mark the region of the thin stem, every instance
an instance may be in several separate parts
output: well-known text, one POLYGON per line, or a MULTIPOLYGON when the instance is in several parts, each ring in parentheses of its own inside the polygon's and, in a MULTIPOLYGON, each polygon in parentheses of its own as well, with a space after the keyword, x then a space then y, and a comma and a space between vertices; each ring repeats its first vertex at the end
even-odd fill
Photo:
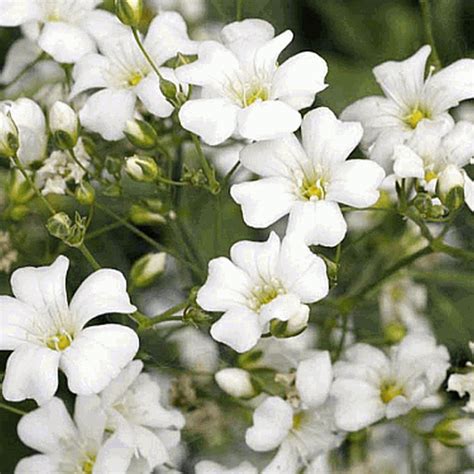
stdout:
POLYGON ((233 175, 237 170, 240 166, 240 161, 237 161, 231 169, 225 176, 223 182, 223 187, 226 187, 228 184, 233 175))
POLYGON ((183 320, 182 316, 176 316, 176 313, 184 309, 189 305, 189 301, 187 300, 170 308, 164 312, 147 320, 142 323, 142 328, 148 328, 162 322, 168 321, 172 321, 183 320))
POLYGON ((0 408, 20 416, 22 416, 27 414, 28 413, 22 410, 0 402, 0 408))
POLYGON ((70 156, 77 165, 85 172, 85 173, 87 177, 90 173, 88 169, 82 164, 75 154, 74 150, 72 148, 67 150, 70 156))
POLYGON ((132 30, 133 36, 139 48, 152 69, 154 70, 160 80, 164 80, 164 79, 161 73, 151 57, 150 56, 146 50, 141 40, 140 35, 137 29, 138 28, 132 28, 132 30))
POLYGON ((87 260, 91 266, 94 270, 98 270, 102 268, 101 267, 100 265, 91 253, 85 244, 83 243, 82 245, 78 247, 78 248, 87 260))
POLYGON ((435 41, 433 33, 432 20, 432 16, 431 5, 430 0, 419 0, 422 16, 424 27, 426 41, 430 44, 432 50, 431 53, 431 62, 434 67, 438 70, 442 68, 442 64, 437 50, 435 41))
POLYGON ((217 194, 220 190, 220 183, 216 180, 214 172, 203 152, 199 138, 195 134, 191 134, 192 140, 194 144, 203 169, 208 181, 210 191, 214 194, 217 194))
POLYGON ((442 242, 433 241, 432 247, 437 251, 451 256, 455 258, 467 260, 474 261, 474 252, 469 250, 450 246, 442 242))
POLYGON ((114 222, 112 223, 104 226, 94 231, 90 232, 85 236, 85 240, 90 240, 99 237, 99 236, 117 228, 121 227, 124 225, 120 222, 114 222))
POLYGON ((16 167, 18 168, 29 185, 34 191, 38 198, 43 202, 45 206, 52 215, 57 214, 54 208, 40 191, 37 187, 32 180, 16 155, 12 157, 16 167))
POLYGON ((175 186, 187 186, 190 184, 186 182, 175 181, 164 177, 159 176, 155 179, 159 182, 170 185, 175 186))
POLYGON ((244 0, 236 0, 236 21, 240 21, 242 20, 243 8, 244 0))

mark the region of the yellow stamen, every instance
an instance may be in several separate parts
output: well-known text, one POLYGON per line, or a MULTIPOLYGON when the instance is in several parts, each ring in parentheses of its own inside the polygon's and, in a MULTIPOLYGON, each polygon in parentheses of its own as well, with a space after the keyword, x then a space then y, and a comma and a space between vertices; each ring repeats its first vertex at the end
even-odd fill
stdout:
POLYGON ((72 337, 66 332, 62 333, 59 333, 52 337, 48 339, 47 343, 47 347, 53 350, 60 351, 62 351, 69 347, 72 341, 72 337))
POLYGON ((320 178, 313 182, 309 182, 305 180, 302 187, 302 191, 303 197, 309 200, 312 198, 316 198, 320 200, 325 198, 326 193, 323 180, 320 178))
POLYGON ((303 420, 304 414, 303 412, 299 412, 293 415, 293 424, 292 428, 295 430, 298 430, 301 426, 303 420))
POLYGON ((425 181, 429 182, 430 181, 437 178, 438 177, 437 173, 432 170, 427 170, 425 173, 425 181))
POLYGON ((412 113, 405 118, 405 122, 413 129, 415 129, 420 121, 426 118, 429 118, 428 114, 427 114, 417 108, 416 109, 412 111, 412 113))
POLYGON ((254 103, 259 100, 264 101, 268 100, 269 96, 268 92, 265 88, 261 87, 255 89, 248 92, 245 99, 245 105, 248 106, 252 105, 254 103))
POLYGON ((128 80, 128 84, 132 87, 136 86, 140 83, 143 78, 142 74, 138 72, 135 72, 133 75, 132 74, 128 80))
POLYGON ((403 396, 404 394, 403 388, 402 388, 395 384, 390 382, 383 384, 380 391, 380 396, 383 402, 383 403, 387 404, 396 397, 399 396, 403 396))
POLYGON ((96 457, 94 456, 89 456, 87 460, 82 464, 82 474, 92 474, 93 472, 93 468, 95 463, 96 457))

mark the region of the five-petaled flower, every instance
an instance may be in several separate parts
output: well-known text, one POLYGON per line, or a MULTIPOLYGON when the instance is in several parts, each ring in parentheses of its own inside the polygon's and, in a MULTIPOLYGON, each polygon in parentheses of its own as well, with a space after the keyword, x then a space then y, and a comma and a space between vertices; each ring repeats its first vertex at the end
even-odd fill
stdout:
POLYGON ((58 387, 58 367, 65 373, 71 392, 84 395, 100 392, 136 354, 139 342, 135 331, 125 325, 111 324, 97 325, 83 328, 89 321, 100 315, 111 313, 132 313, 137 310, 130 302, 126 289, 126 281, 120 272, 110 269, 101 269, 90 275, 81 285, 68 305, 66 290, 66 275, 70 260, 60 255, 52 265, 44 267, 26 267, 16 270, 11 277, 12 290, 15 297, 0 296, 0 349, 14 351, 8 359, 2 388, 5 399, 17 402, 31 397, 41 404, 52 398, 58 387))

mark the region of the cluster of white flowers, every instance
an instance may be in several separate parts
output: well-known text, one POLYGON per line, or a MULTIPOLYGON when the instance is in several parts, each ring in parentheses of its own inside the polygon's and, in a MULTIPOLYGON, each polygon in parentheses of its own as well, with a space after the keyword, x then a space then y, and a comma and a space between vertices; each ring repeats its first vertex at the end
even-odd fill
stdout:
MULTIPOLYGON (((244 438, 253 462, 230 458, 223 464, 192 455, 195 473, 330 473, 329 454, 355 438, 353 432, 429 407, 446 379, 451 360, 446 346, 438 345, 427 318, 427 289, 396 267, 364 291, 340 296, 323 306, 336 280, 343 242, 349 229, 343 212, 378 207, 382 186, 400 214, 418 224, 430 250, 446 249, 444 228, 435 239, 424 220, 451 223, 464 202, 474 211, 474 185, 465 168, 474 157, 474 123, 464 120, 455 121, 449 111, 463 100, 474 98, 474 60, 464 59, 424 77, 430 46, 425 46, 406 61, 381 63, 373 72, 386 97, 367 97, 347 107, 339 118, 327 107, 312 108, 316 95, 326 89, 327 62, 315 52, 300 52, 279 64, 279 56, 294 38, 290 30, 277 34, 270 23, 256 18, 224 25, 219 40, 194 40, 177 8, 193 22, 204 16, 202 2, 116 0, 116 15, 100 8, 99 0, 0 0, 0 26, 21 26, 24 37, 13 44, 0 79, 12 99, 0 102, 0 152, 24 178, 8 210, 20 215, 35 192, 52 213, 47 230, 69 247, 78 248, 95 268, 68 301, 65 281, 70 259, 60 254, 50 266, 16 268, 10 277, 13 296, 0 296, 0 350, 11 351, 2 382, 2 397, 10 403, 32 399, 40 406, 22 417, 17 432, 24 444, 40 453, 19 461, 16 473, 150 473, 160 467, 176 469, 185 455, 179 431, 218 426, 226 409, 198 397, 218 393, 252 413, 253 425, 247 426, 244 438), (199 186, 215 194, 226 191, 240 207, 244 223, 252 229, 270 229, 266 241, 235 240, 229 255, 206 260, 207 276, 188 296, 175 288, 192 287, 179 276, 171 277, 169 267, 180 263, 165 252, 143 254, 130 271, 130 291, 148 286, 159 278, 168 282, 167 294, 154 294, 162 314, 150 320, 131 303, 125 276, 117 270, 99 268, 84 242, 93 214, 95 195, 119 196, 123 175, 147 186, 199 186), (180 378, 170 384, 152 370, 156 358, 144 347, 139 351, 139 333, 163 327, 163 341, 177 345, 180 363, 197 381, 180 378), (384 338, 379 348, 359 340, 352 321, 354 306, 380 283, 379 306, 384 338), (169 174, 152 152, 169 155, 167 147, 193 141, 202 168, 188 176, 171 161, 169 174), (51 195, 66 195, 91 208, 87 221, 77 213, 75 223, 52 206, 51 195), (28 95, 45 99, 36 101, 13 92, 28 73, 40 74, 48 79, 28 95), (68 390, 76 395, 73 418, 58 395, 59 370, 66 376, 68 390), (97 317, 116 314, 131 316, 131 324, 88 324, 97 317), (339 314, 316 329, 310 322, 323 318, 320 306, 339 314), (219 183, 205 155, 209 154, 224 179, 219 183), (256 453, 272 451, 274 456, 265 467, 256 453), (143 26, 143 10, 155 15, 143 26), (359 145, 366 158, 351 156, 359 145), (199 330, 210 322, 210 338, 199 330), (120 148, 120 160, 107 153, 120 148)), ((425 436, 452 446, 474 443, 472 418, 441 419, 425 436)), ((136 225, 180 221, 175 212, 148 191, 147 200, 132 204, 130 219, 136 225)), ((474 397, 473 371, 469 362, 464 373, 449 375, 448 390, 474 397)), ((7 233, 0 232, 0 271, 9 272, 17 257, 7 233)), ((125 219, 118 220, 150 243, 151 239, 125 219)), ((200 272, 200 254, 192 271, 200 272)), ((472 399, 463 410, 474 412, 472 399)))

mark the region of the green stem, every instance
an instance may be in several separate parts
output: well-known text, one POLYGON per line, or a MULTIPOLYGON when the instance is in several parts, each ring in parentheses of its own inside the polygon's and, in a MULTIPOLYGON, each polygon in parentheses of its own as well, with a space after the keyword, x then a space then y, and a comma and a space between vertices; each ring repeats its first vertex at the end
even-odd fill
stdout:
POLYGON ((203 152, 199 138, 195 134, 191 134, 191 136, 203 169, 209 184, 209 190, 214 194, 218 194, 220 190, 220 183, 216 180, 214 170, 210 165, 203 152))
POLYGON ((444 253, 453 257, 470 261, 474 261, 474 252, 469 250, 450 246, 442 242, 435 241, 431 244, 435 251, 439 252, 444 253))
POLYGON ((189 301, 187 300, 174 306, 170 308, 164 312, 147 320, 142 323, 142 328, 149 328, 153 326, 162 322, 169 321, 183 321, 182 316, 176 316, 177 312, 185 309, 189 305, 189 301))
POLYGON ((97 261, 84 243, 78 248, 80 250, 83 255, 87 260, 91 266, 95 271, 101 269, 100 265, 97 261))
POLYGON ((236 0, 236 21, 240 21, 242 20, 243 8, 244 0, 236 0))
POLYGON ((85 240, 90 240, 98 237, 110 231, 123 226, 124 225, 120 222, 114 222, 112 223, 104 226, 98 229, 88 233, 85 237, 85 240))
POLYGON ((164 79, 161 73, 151 57, 146 50, 141 40, 139 32, 137 28, 132 28, 132 30, 133 36, 139 48, 150 66, 154 71, 157 75, 160 80, 164 80, 164 79))
POLYGON ((20 416, 26 415, 28 413, 24 411, 6 404, 0 402, 0 408, 20 416))
POLYGON ((223 187, 226 187, 228 184, 233 175, 239 167, 240 165, 240 161, 237 161, 231 169, 225 176, 223 182, 223 187))
POLYGON ((434 37, 433 33, 432 20, 432 16, 431 5, 430 0, 419 0, 420 8, 421 10, 424 27, 426 41, 430 44, 432 50, 431 53, 431 62, 434 67, 438 70, 442 68, 442 64, 438 54, 434 37))
POLYGON ((45 206, 52 215, 56 214, 56 212, 52 205, 48 201, 45 197, 36 186, 16 155, 12 158, 17 168, 18 168, 29 185, 34 191, 38 198, 43 202, 45 206))
POLYGON ((190 184, 186 182, 173 181, 175 180, 168 179, 164 177, 159 176, 155 179, 159 182, 170 185, 175 186, 187 186, 190 184))

